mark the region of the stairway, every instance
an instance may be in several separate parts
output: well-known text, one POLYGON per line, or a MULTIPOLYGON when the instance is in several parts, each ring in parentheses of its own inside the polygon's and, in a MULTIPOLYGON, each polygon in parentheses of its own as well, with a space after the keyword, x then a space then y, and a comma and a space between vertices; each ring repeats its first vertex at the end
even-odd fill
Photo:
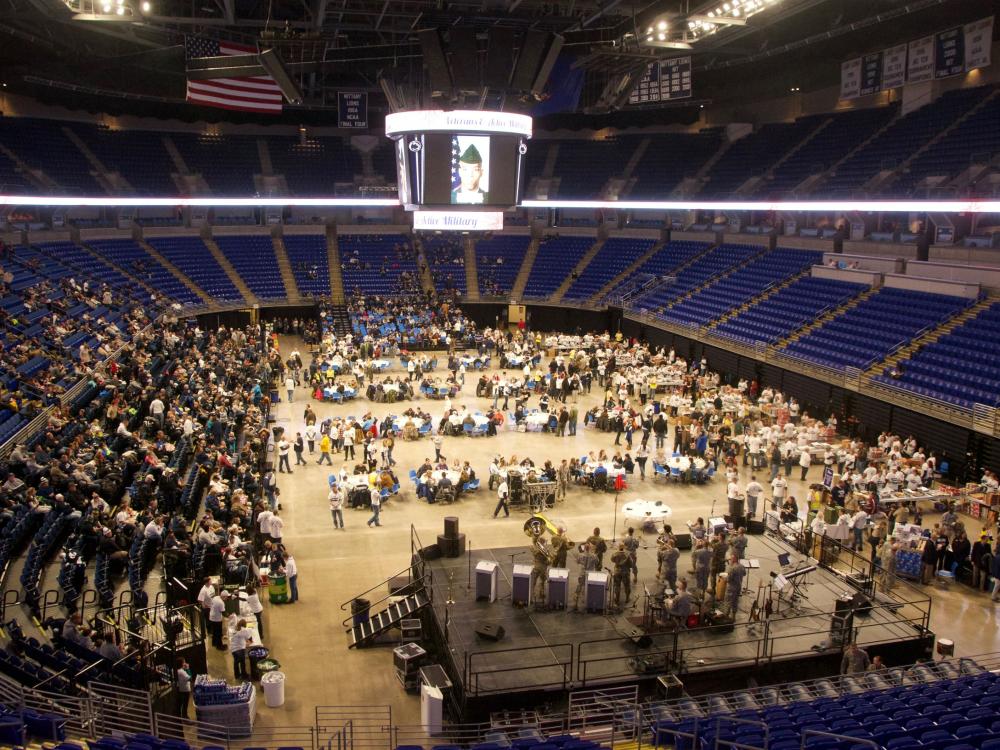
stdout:
POLYGON ((261 174, 265 176, 270 176, 274 175, 273 166, 267 141, 265 138, 259 138, 256 140, 261 170, 261 174))
POLYGON ((366 622, 351 627, 348 631, 350 635, 349 648, 356 648, 369 644, 380 635, 398 624, 404 619, 412 617, 418 611, 429 604, 429 596, 423 589, 405 596, 374 615, 366 622))
POLYGON ((272 242, 275 251, 275 255, 286 293, 288 300, 299 300, 303 297, 298 287, 290 264, 290 260, 280 232, 276 231, 272 236, 272 242))
POLYGON ((214 239, 207 237, 203 237, 202 240, 229 278, 248 304, 259 304, 260 300, 250 289, 245 282, 220 249, 214 239))
POLYGON ((649 251, 641 256, 634 262, 620 273, 608 282, 593 296, 584 302, 587 304, 600 304, 607 295, 620 284, 639 269, 644 264, 663 248, 664 242, 656 242, 649 251))
POLYGON ((326 234, 327 255, 331 296, 331 302, 336 305, 343 305, 346 301, 345 291, 343 285, 343 281, 337 236, 335 227, 327 227, 326 234))
POLYGON ((478 271, 475 248, 475 240, 471 237, 466 237, 464 244, 464 259, 466 282, 466 293, 465 297, 467 301, 480 301, 480 296, 478 281, 478 271))
MULTIPOLYGON (((724 279, 755 261, 768 252, 768 248, 762 248, 761 251, 754 254, 746 258, 742 261, 728 268, 723 272, 707 280, 701 284, 695 287, 680 297, 668 302, 662 309, 664 311, 690 298, 701 291, 721 280, 724 279)), ((673 275, 680 271, 679 267, 673 275)))
POLYGON ((67 126, 63 126, 61 130, 68 140, 73 143, 86 159, 93 169, 92 174, 97 182, 110 194, 125 193, 135 193, 134 189, 120 173, 109 170, 106 166, 80 137, 77 133, 67 126))
POLYGON ((873 364, 864 374, 868 375, 877 374, 885 368, 890 367, 907 358, 917 350, 927 344, 932 343, 979 314, 985 309, 997 302, 997 297, 987 296, 968 307, 942 324, 934 328, 922 336, 911 341, 884 359, 873 364))
POLYGON ((633 172, 644 156, 651 142, 652 138, 646 137, 640 141, 623 170, 620 177, 627 182, 632 176, 633 172))
POLYGON ((0 152, 7 156, 15 165, 16 169, 31 185, 44 193, 49 192, 59 193, 60 186, 40 169, 34 169, 26 163, 12 150, 0 142, 0 152))
POLYGON ((160 253, 151 245, 143 239, 138 239, 138 244, 155 260, 174 275, 177 279, 183 283, 192 291, 197 294, 202 301, 207 305, 214 306, 215 302, 202 288, 197 285, 176 266, 160 253))
POLYGON ((605 239, 597 239, 580 260, 555 291, 551 298, 551 303, 559 303, 566 292, 575 280, 574 274, 578 277, 594 258, 604 243, 605 239))
POLYGON ((557 141, 549 144, 546 159, 541 177, 547 179, 552 179, 554 175, 555 167, 558 156, 559 148, 559 142, 557 141))
POLYGON ((187 175, 191 173, 183 157, 173 141, 169 136, 163 136, 162 141, 164 146, 171 158, 179 174, 183 175, 187 175))
POLYGON ((787 337, 774 343, 769 349, 770 352, 784 347, 789 343, 797 340, 812 331, 818 328, 834 318, 851 309, 878 292, 879 288, 870 287, 843 304, 829 311, 808 324, 795 331, 787 337))
POLYGON ((849 151, 841 158, 833 164, 823 173, 807 179, 802 185, 796 186, 796 192, 803 188, 809 195, 828 178, 835 175, 837 169, 889 129, 895 126, 902 116, 900 109, 896 115, 862 142, 849 151), (808 182, 808 186, 804 188, 805 183, 808 182))
POLYGON ((711 321, 707 327, 712 329, 733 317, 762 302, 796 281, 811 274, 811 267, 780 282, 773 284, 762 292, 754 295, 752 299, 737 307, 729 310, 721 316, 711 321))
POLYGON ((792 149, 788 151, 780 158, 765 172, 764 179, 767 180, 773 179, 774 173, 778 168, 810 142, 820 133, 833 122, 833 118, 828 118, 823 120, 820 124, 796 145, 792 149))
POLYGON ((511 292, 511 298, 519 301, 522 297, 539 249, 540 243, 540 239, 534 238, 530 242, 523 259, 522 264, 514 283, 511 292))
POLYGON ((1000 89, 995 89, 991 93, 938 133, 913 153, 885 178, 872 187, 879 191, 887 188, 902 174, 908 170, 911 164, 933 146, 946 137, 956 128, 998 96, 1000 96, 1000 89))
POLYGON ((77 245, 85 250, 98 260, 113 268, 126 277, 145 289, 149 294, 155 294, 159 299, 163 296, 161 292, 146 281, 139 277, 129 268, 118 264, 96 251, 84 242, 77 242, 77 245))

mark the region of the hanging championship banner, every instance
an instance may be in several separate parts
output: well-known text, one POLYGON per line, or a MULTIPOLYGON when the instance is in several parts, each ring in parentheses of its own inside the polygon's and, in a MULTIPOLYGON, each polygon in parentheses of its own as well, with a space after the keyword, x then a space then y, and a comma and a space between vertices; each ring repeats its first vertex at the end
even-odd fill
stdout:
POLYGON ((934 72, 935 78, 939 79, 961 74, 965 69, 965 63, 964 44, 965 38, 962 26, 935 34, 935 59, 934 72))
POLYGON ((882 64, 883 52, 872 53, 874 54, 865 55, 862 59, 859 94, 863 96, 875 93, 881 89, 882 71, 882 64))
POLYGON ((842 62, 840 99, 846 99, 857 98, 860 94, 862 57, 861 57, 842 62))
POLYGON ((882 89, 886 90, 899 87, 905 83, 907 54, 907 44, 902 44, 888 49, 883 52, 882 80, 882 89))
POLYGON ((909 42, 908 47, 907 72, 907 82, 910 83, 931 80, 934 74, 934 36, 929 36, 909 42))
POLYGON ((989 66, 991 62, 991 51, 994 16, 964 25, 965 63, 965 71, 989 66))

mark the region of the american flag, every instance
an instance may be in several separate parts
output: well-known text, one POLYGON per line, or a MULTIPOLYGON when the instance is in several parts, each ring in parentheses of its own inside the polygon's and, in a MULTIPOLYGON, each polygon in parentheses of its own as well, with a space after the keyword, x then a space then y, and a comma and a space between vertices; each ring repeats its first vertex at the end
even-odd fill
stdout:
MULTIPOLYGON (((198 80, 188 79, 186 100, 192 103, 232 110, 281 114, 283 97, 277 84, 271 76, 255 76, 251 77, 233 77, 198 80)), ((186 59, 227 55, 257 54, 257 48, 190 35, 185 37, 185 49, 186 59)))
POLYGON ((451 159, 451 181, 452 191, 460 187, 461 181, 459 174, 459 161, 461 153, 458 136, 452 136, 451 159))

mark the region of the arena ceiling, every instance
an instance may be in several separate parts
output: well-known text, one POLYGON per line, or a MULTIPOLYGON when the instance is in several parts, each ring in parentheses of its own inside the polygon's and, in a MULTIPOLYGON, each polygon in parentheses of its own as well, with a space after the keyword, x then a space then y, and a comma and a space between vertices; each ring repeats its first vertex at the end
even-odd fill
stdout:
MULTIPOLYGON (((691 54, 694 59, 695 98, 686 107, 740 95, 773 81, 779 91, 791 73, 802 88, 822 82, 839 71, 839 62, 852 54, 993 12, 991 0, 759 0, 762 9, 740 25, 721 25, 712 33, 690 38, 690 18, 703 17, 721 3, 665 0, 0 0, 0 79, 9 91, 28 93, 43 100, 85 109, 198 119, 269 119, 223 115, 184 104, 185 72, 184 41, 186 34, 210 37, 276 50, 305 94, 302 106, 288 107, 281 121, 316 123, 328 121, 338 89, 370 90, 370 106, 376 113, 385 106, 378 81, 389 78, 422 99, 427 80, 418 32, 425 29, 475 29, 481 56, 487 54, 493 29, 509 29, 517 41, 529 30, 561 34, 565 40, 564 50, 588 71, 583 103, 618 71, 643 67, 654 58, 691 54), (662 20, 669 22, 668 47, 644 46, 645 29, 662 20)), ((691 117, 680 113, 661 115, 658 121, 691 117)))

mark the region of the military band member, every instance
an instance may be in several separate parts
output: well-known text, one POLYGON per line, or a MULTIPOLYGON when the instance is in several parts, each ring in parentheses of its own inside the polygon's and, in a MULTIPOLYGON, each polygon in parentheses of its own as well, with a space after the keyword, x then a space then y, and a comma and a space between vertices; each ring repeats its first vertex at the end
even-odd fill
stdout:
POLYGON ((624 591, 624 604, 628 604, 631 597, 631 560, 624 542, 620 542, 611 559, 614 566, 613 591, 612 599, 616 606, 622 605, 621 598, 624 591))
POLYGON ((629 555, 631 572, 633 579, 637 581, 638 574, 637 569, 637 551, 640 546, 640 540, 633 535, 635 531, 633 527, 629 527, 627 531, 627 535, 623 541, 625 548, 629 555))
POLYGON ((575 595, 574 602, 574 611, 582 611, 580 608, 580 601, 582 595, 586 603, 585 594, 587 573, 591 571, 596 571, 600 569, 597 556, 594 554, 592 546, 589 541, 581 545, 580 551, 575 557, 575 561, 578 566, 578 584, 575 595))

